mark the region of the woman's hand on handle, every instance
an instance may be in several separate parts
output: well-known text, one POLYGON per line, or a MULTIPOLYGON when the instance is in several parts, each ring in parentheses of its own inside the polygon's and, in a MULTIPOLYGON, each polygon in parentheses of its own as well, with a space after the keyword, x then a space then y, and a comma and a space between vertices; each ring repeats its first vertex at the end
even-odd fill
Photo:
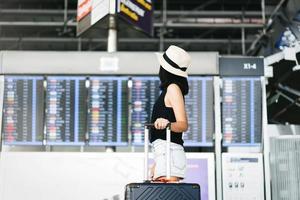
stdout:
POLYGON ((157 129, 161 130, 166 128, 169 123, 170 123, 169 120, 162 118, 158 118, 154 123, 154 127, 157 129))

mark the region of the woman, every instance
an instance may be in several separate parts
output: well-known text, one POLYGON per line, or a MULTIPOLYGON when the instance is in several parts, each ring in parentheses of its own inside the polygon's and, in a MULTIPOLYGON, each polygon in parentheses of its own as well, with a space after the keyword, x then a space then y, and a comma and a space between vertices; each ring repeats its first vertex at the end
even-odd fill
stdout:
POLYGON ((152 144, 153 148, 155 164, 152 169, 152 177, 154 181, 167 182, 177 182, 185 177, 186 169, 186 159, 183 146, 182 133, 188 129, 188 122, 185 109, 184 101, 184 97, 188 92, 189 88, 187 78, 187 69, 191 63, 191 59, 188 53, 184 50, 172 44, 163 55, 157 54, 160 65, 159 76, 161 83, 160 87, 161 91, 161 94, 154 105, 152 112, 151 122, 154 123, 155 128, 151 129, 150 136, 151 136, 150 140, 152 144), (166 145, 166 126, 170 123, 171 130, 171 177, 168 181, 166 178, 166 161, 165 157, 166 145))

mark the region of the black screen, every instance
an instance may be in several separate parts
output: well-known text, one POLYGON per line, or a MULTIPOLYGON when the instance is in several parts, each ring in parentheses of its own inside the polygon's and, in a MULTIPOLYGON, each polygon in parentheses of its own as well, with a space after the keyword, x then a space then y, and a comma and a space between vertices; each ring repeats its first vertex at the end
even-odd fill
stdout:
POLYGON ((128 141, 128 128, 127 130, 128 122, 128 101, 127 82, 128 78, 108 77, 91 77, 90 80, 89 94, 88 109, 89 110, 88 119, 89 145, 126 145, 128 141))
POLYGON ((222 131, 224 135, 223 140, 223 145, 227 146, 242 145, 258 145, 261 143, 262 133, 262 98, 261 83, 260 78, 223 78, 222 107, 222 131))
POLYGON ((47 114, 46 115, 46 126, 47 144, 52 145, 80 145, 84 144, 85 139, 86 127, 86 112, 87 114, 86 101, 87 91, 85 83, 86 82, 85 77, 73 77, 63 76, 51 77, 51 76, 47 78, 46 101, 47 114))
POLYGON ((213 146, 214 118, 214 113, 213 100, 214 102, 213 94, 214 96, 213 89, 213 77, 188 77, 189 85, 189 89, 190 87, 189 93, 185 98, 186 111, 188 119, 189 127, 188 131, 184 133, 184 146, 213 146))
MULTIPOLYGON (((213 140, 214 122, 213 105, 213 81, 212 77, 188 77, 190 90, 189 93, 185 98, 185 102, 187 117, 188 117, 189 127, 188 131, 183 136, 185 146, 213 146, 213 140)), ((132 124, 131 122, 132 143, 135 145, 142 145, 144 142, 144 123, 150 123, 153 105, 160 94, 159 84, 161 83, 157 77, 132 77, 132 112, 131 116, 132 124)))
POLYGON ((43 104, 44 98, 43 77, 37 76, 6 76, 4 86, 4 94, 3 117, 3 124, 4 144, 11 145, 42 145, 43 137, 43 128, 44 108, 43 104))
POLYGON ((156 77, 132 77, 132 100, 131 98, 132 105, 131 119, 132 121, 131 125, 132 143, 135 145, 140 145, 144 144, 144 123, 150 123, 151 121, 152 108, 157 98, 159 97, 160 93, 159 87, 160 83, 159 79, 156 77))

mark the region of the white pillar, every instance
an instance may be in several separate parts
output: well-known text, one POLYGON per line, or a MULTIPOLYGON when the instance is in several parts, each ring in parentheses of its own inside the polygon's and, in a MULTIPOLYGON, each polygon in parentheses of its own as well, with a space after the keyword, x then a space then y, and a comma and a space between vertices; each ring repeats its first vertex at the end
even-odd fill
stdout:
POLYGON ((110 0, 110 6, 109 19, 109 23, 108 28, 109 26, 108 32, 108 36, 107 51, 110 52, 116 52, 117 50, 117 33, 116 16, 116 0, 110 0))
POLYGON ((270 164, 270 139, 268 133, 267 127, 268 123, 267 115, 266 92, 265 77, 261 77, 262 97, 262 126, 263 146, 264 161, 264 165, 265 193, 265 199, 267 200, 271 200, 271 183, 270 164))
POLYGON ((221 112, 220 101, 221 103, 220 94, 220 85, 222 80, 218 77, 214 77, 214 96, 215 102, 214 106, 215 118, 215 152, 216 172, 216 182, 217 200, 222 200, 223 198, 222 193, 223 195, 222 182, 222 139, 221 120, 221 112))

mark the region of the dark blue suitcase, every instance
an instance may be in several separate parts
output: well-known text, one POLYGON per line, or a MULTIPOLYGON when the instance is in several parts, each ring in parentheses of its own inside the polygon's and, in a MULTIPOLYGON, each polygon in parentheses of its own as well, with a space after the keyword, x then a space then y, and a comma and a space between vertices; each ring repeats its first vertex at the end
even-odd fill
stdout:
MULTIPOLYGON (((149 140, 148 142, 149 131, 148 127, 154 124, 145 124, 145 142, 144 146, 145 152, 144 175, 145 182, 141 183, 131 183, 126 185, 125 194, 125 200, 201 200, 200 195, 200 187, 198 184, 190 183, 153 183, 149 181, 148 166, 148 150, 149 140)), ((167 159, 166 163, 170 163, 170 139, 171 133, 169 125, 167 128, 167 154, 166 152, 167 159)), ((171 176, 170 175, 170 166, 167 164, 167 177, 171 176)))
POLYGON ((126 200, 200 200, 200 187, 198 184, 186 183, 131 183, 126 186, 125 199, 126 200))

